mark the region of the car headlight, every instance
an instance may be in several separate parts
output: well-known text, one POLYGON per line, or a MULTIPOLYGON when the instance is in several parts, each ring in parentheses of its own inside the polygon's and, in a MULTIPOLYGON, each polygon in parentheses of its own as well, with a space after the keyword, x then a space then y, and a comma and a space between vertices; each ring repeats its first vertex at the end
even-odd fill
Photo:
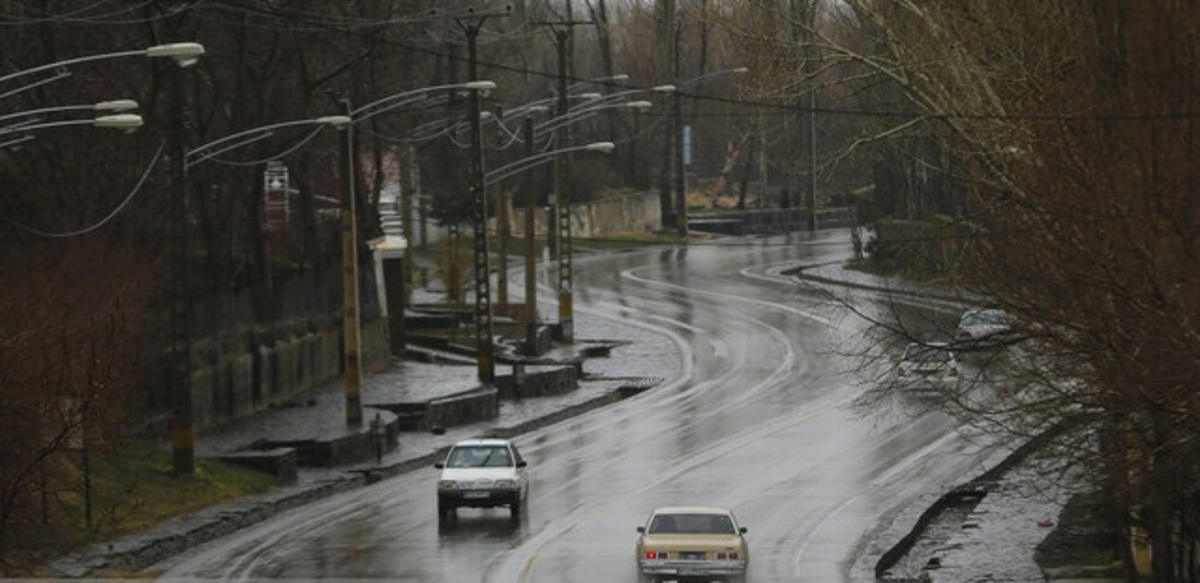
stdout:
POLYGON ((456 481, 450 480, 440 480, 438 483, 439 490, 450 490, 457 489, 458 485, 456 481))
POLYGON ((517 484, 515 480, 511 479, 501 479, 494 482, 495 487, 499 489, 515 489, 517 484))

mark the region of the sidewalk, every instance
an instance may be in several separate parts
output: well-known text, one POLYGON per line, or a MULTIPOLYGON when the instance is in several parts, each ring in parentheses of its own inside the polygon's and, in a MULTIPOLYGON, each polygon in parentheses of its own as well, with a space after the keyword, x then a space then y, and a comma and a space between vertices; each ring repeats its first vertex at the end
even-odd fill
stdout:
MULTIPOLYGON (((682 364, 680 350, 666 334, 577 312, 575 316, 577 347, 599 342, 613 346, 608 358, 585 358, 577 389, 559 395, 502 401, 494 419, 443 428, 445 432, 399 431, 397 447, 367 461, 329 467, 299 467, 295 481, 258 497, 235 501, 167 522, 152 530, 92 547, 54 562, 49 566, 59 577, 87 577, 106 570, 137 571, 193 547, 282 512, 410 470, 432 465, 454 441, 475 437, 516 435, 621 399, 623 387, 639 390, 678 381, 682 364)), ((427 401, 480 390, 477 367, 469 360, 460 365, 432 364, 405 360, 384 373, 367 377, 363 382, 364 424, 353 430, 346 429, 344 388, 339 381, 315 390, 303 404, 273 409, 201 434, 196 443, 198 456, 216 456, 262 442, 274 443, 335 440, 367 431, 377 411, 387 422, 395 422, 394 414, 371 407, 374 403, 427 401)), ((969 518, 971 529, 963 529, 936 551, 942 569, 926 581, 1044 581, 1032 559, 1035 546, 1051 531, 1036 524, 1042 517, 1056 517, 1061 505, 1030 494, 1028 477, 1012 471, 1006 480, 988 492, 969 518)), ((920 514, 947 492, 933 492, 921 504, 904 510, 876 530, 853 567, 856 580, 874 580, 873 571, 882 554, 913 532, 920 514)), ((805 267, 798 277, 817 282, 897 291, 889 282, 833 264, 805 267)), ((576 349, 551 355, 565 364, 580 356, 576 349)), ((497 364, 497 376, 511 374, 510 366, 497 364)), ((904 292, 925 295, 933 290, 909 288, 904 292)))

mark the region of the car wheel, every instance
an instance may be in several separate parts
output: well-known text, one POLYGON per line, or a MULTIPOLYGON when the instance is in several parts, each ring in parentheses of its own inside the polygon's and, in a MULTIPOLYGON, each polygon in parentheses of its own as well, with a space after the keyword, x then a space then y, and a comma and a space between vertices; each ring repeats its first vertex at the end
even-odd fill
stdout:
POLYGON ((524 508, 522 499, 518 497, 511 502, 510 507, 510 513, 513 518, 517 518, 521 512, 524 508))

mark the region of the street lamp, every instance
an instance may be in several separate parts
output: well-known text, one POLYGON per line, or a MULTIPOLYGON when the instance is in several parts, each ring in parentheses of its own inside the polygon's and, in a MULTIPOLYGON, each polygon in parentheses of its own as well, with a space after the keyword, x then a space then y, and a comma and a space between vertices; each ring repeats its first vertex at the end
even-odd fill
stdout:
POLYGON ((628 74, 616 74, 609 76, 601 77, 580 81, 570 85, 568 88, 568 93, 573 93, 577 90, 582 88, 588 85, 609 83, 619 81, 625 81, 630 78, 628 74))
POLYGON ((232 150, 238 149, 254 142, 262 140, 274 135, 274 130, 286 127, 309 125, 326 126, 340 129, 350 124, 352 120, 349 116, 341 115, 333 115, 312 119, 296 120, 266 125, 238 132, 194 148, 187 152, 186 165, 190 167, 232 150))
MULTIPOLYGON (((361 338, 361 326, 359 305, 357 213, 355 186, 356 159, 352 125, 411 103, 424 100, 429 93, 445 90, 464 90, 470 92, 472 107, 472 130, 477 135, 479 122, 485 116, 479 110, 478 101, 483 92, 494 90, 498 86, 493 81, 476 79, 469 82, 426 87, 394 94, 353 109, 348 99, 343 99, 344 116, 334 116, 345 119, 337 126, 343 130, 342 163, 344 176, 342 221, 343 241, 343 295, 344 379, 346 387, 346 423, 353 425, 361 424, 361 388, 362 368, 360 356, 361 338)), ((491 355, 487 346, 481 343, 480 358, 480 378, 490 383, 491 355)), ((478 174, 482 180, 482 151, 472 156, 474 165, 479 165, 473 174, 478 174)), ((490 335, 490 314, 485 323, 490 335)), ((476 135, 473 142, 481 139, 476 135)))
MULTIPOLYGON (((548 238, 551 249, 558 261, 558 306, 561 340, 568 343, 573 342, 574 333, 573 324, 572 259, 569 203, 565 199, 565 184, 567 179, 569 150, 559 150, 556 156, 553 195, 551 205, 553 220, 548 222, 548 238)), ((616 93, 574 108, 568 108, 565 95, 560 96, 558 103, 560 115, 538 125, 535 132, 546 133, 553 132, 555 145, 560 148, 565 146, 567 139, 565 130, 569 124, 592 116, 602 110, 619 108, 644 109, 653 105, 648 101, 619 102, 611 103, 612 99, 619 99, 624 96, 646 91, 645 89, 635 89, 616 93)), ((663 85, 649 90, 664 91, 663 85)))
MULTIPOLYGON (((536 191, 530 183, 527 187, 527 194, 524 227, 526 243, 525 256, 525 287, 524 318, 526 330, 526 353, 537 354, 537 309, 536 268, 534 256, 534 210, 536 206, 536 191)), ((580 151, 611 152, 615 146, 612 142, 596 142, 581 146, 533 154, 532 150, 534 137, 532 120, 526 117, 524 125, 525 142, 530 155, 524 158, 489 171, 485 177, 484 186, 489 186, 514 175, 537 167, 556 158, 560 154, 565 152, 580 151)), ((503 269, 500 274, 504 276, 503 269)))
POLYGON ((16 124, 0 129, 0 136, 16 133, 21 133, 21 137, 0 141, 0 148, 4 148, 33 140, 34 136, 29 132, 33 130, 51 128, 64 126, 91 125, 95 127, 117 129, 125 133, 131 133, 143 125, 143 119, 137 114, 115 114, 95 118, 88 120, 69 120, 56 122, 36 124, 16 124))
POLYGON ((569 110, 566 114, 546 120, 535 126, 535 134, 540 135, 553 131, 559 128, 593 116, 602 111, 617 109, 646 110, 653 106, 652 102, 644 100, 610 103, 607 98, 599 102, 587 104, 587 107, 577 106, 569 110))
POLYGON ((429 93, 443 90, 490 91, 496 89, 496 83, 489 80, 478 80, 460 83, 426 87, 403 92, 388 96, 354 109, 348 113, 356 122, 364 120, 402 106, 426 99, 429 93))
POLYGON ((609 153, 616 147, 613 142, 604 141, 591 143, 584 145, 553 150, 536 154, 488 171, 485 177, 485 186, 491 186, 504 179, 549 162, 558 154, 585 151, 609 153))
POLYGON ((43 114, 73 111, 93 111, 99 113, 105 112, 112 113, 122 113, 137 109, 138 105, 136 101, 128 99, 119 99, 87 104, 60 106, 44 108, 0 115, 0 121, 29 116, 27 121, 31 123, 37 121, 36 117, 43 114))
POLYGON ((0 85, 17 78, 48 70, 54 70, 55 74, 50 78, 34 82, 0 94, 1 99, 20 93, 41 85, 69 76, 70 72, 65 68, 75 64, 117 58, 136 56, 143 56, 151 58, 172 58, 181 67, 187 67, 195 64, 205 51, 201 44, 192 42, 184 42, 152 46, 146 49, 115 52, 84 56, 47 64, 13 73, 0 77, 0 85))
POLYGON ((141 116, 136 114, 121 113, 96 117, 90 119, 68 120, 30 124, 17 124, 0 129, 0 136, 20 132, 26 132, 34 130, 69 126, 90 125, 95 127, 119 129, 129 133, 143 125, 143 120, 141 116))

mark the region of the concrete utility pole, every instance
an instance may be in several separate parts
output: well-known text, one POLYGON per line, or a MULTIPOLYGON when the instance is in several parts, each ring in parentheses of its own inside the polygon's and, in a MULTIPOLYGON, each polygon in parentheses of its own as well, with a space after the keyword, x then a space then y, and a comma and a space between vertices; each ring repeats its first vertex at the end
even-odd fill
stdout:
MULTIPOLYGON (((524 220, 525 240, 525 260, 524 281, 525 287, 524 310, 526 333, 526 352, 531 355, 538 354, 538 326, 536 264, 536 238, 535 233, 536 223, 535 212, 537 205, 537 189, 536 172, 528 172, 526 176, 526 200, 524 220)), ((523 120, 523 137, 526 148, 526 157, 532 157, 535 153, 533 119, 527 115, 523 120)))

